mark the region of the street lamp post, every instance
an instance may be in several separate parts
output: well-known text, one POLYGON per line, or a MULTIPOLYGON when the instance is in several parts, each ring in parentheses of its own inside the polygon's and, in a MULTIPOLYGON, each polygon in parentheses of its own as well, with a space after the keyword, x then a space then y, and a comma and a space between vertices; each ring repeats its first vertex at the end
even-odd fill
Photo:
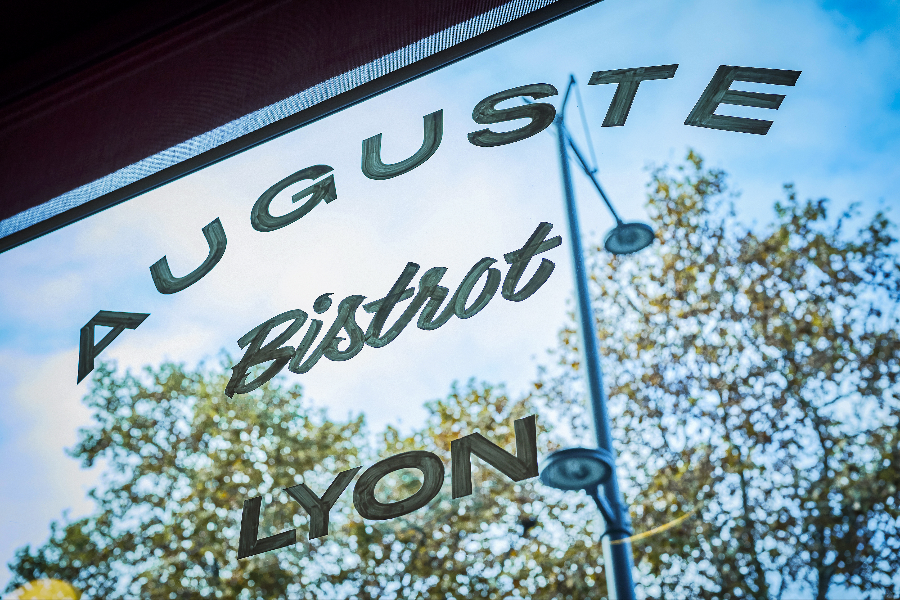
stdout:
POLYGON ((541 478, 544 483, 559 489, 584 489, 595 502, 604 518, 606 527, 602 540, 610 600, 634 600, 633 561, 629 538, 632 534, 628 515, 623 504, 617 480, 606 398, 599 359, 599 350, 589 292, 587 271, 581 244, 581 235, 573 189, 568 150, 571 149, 615 218, 618 225, 606 236, 605 247, 615 254, 632 253, 649 245, 654 237, 653 230, 643 223, 623 223, 616 213, 600 184, 565 128, 564 111, 574 81, 571 77, 560 111, 555 120, 568 227, 573 262, 578 311, 589 393, 598 449, 573 448, 557 451, 545 460, 541 478))

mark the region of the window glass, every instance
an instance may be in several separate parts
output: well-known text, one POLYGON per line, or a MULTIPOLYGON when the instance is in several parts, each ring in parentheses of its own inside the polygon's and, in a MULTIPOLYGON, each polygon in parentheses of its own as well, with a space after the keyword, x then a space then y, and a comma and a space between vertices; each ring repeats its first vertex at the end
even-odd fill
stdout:
POLYGON ((0 255, 0 393, 5 400, 0 436, 3 457, 0 583, 12 597, 247 598, 599 597, 607 593, 608 524, 585 492, 556 490, 533 475, 562 447, 596 448, 572 259, 573 237, 565 207, 557 115, 583 158, 566 149, 585 257, 621 497, 630 522, 619 523, 633 559, 637 597, 881 598, 897 594, 898 442, 895 216, 897 138, 897 14, 838 3, 721 4, 603 2, 0 255), (646 223, 656 236, 647 249, 618 257, 603 247, 617 222, 591 178, 597 181, 623 223, 646 223))

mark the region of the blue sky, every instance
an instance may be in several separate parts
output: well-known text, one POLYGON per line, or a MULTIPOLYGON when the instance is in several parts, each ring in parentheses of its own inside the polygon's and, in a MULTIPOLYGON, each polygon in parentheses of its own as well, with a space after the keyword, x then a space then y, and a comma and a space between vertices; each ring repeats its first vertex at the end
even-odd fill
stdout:
MULTIPOLYGON (((0 450, 5 458, 0 486, 0 514, 14 515, 0 523, 0 558, 4 564, 18 546, 45 540, 49 522, 68 508, 76 516, 91 511, 83 492, 97 477, 63 454, 89 416, 79 403, 88 383, 76 384, 78 330, 100 309, 152 313, 140 329, 122 334, 101 356, 129 368, 173 359, 191 364, 214 359, 222 348, 239 355, 235 340, 264 320, 293 307, 308 311, 319 294, 383 296, 408 262, 449 268, 445 280, 453 288, 478 259, 519 249, 540 221, 548 221, 566 239, 554 138, 549 131, 508 146, 485 149, 467 143, 473 105, 490 94, 524 84, 546 82, 562 91, 571 72, 578 78, 595 142, 602 182, 625 219, 642 220, 648 165, 681 161, 689 146, 731 174, 739 216, 747 222, 766 222, 785 182, 794 182, 801 197, 830 197, 837 209, 859 201, 864 214, 900 205, 900 77, 900 13, 897 2, 808 1, 606 0, 598 5, 54 233, 0 255, 0 450), (682 123, 720 64, 801 70, 796 87, 764 90, 787 95, 780 111, 729 107, 718 112, 775 121, 768 136, 757 136, 688 127, 682 123), (274 182, 312 163, 334 166, 338 198, 283 230, 262 234, 250 228, 249 211, 258 196, 274 182), (367 137, 383 132, 383 158, 390 163, 409 156, 421 143, 423 114, 444 110, 444 140, 432 159, 408 174, 386 181, 369 181, 360 172, 360 143, 367 137), (624 128, 600 128, 615 87, 584 85, 594 70, 679 63, 674 79, 642 83, 624 128), (165 254, 176 276, 192 270, 207 254, 201 228, 218 216, 228 236, 228 250, 219 265, 199 283, 171 297, 157 294, 147 268, 165 254)), ((526 302, 510 303, 497 296, 480 315, 428 332, 410 328, 385 349, 367 349, 344 364, 324 361, 304 376, 287 375, 336 416, 363 411, 375 428, 391 422, 411 427, 423 418, 422 402, 446 394, 452 381, 472 377, 506 384, 513 393, 526 389, 565 320, 572 284, 567 249, 562 247, 546 253, 558 266, 546 285, 526 302)), ((584 180, 576 184, 584 230, 598 241, 612 220, 584 180)), ((273 203, 273 212, 290 210, 288 191, 273 203)), ((762 92, 767 86, 737 83, 734 88, 762 92)), ((0 568, 0 587, 9 575, 0 568)))

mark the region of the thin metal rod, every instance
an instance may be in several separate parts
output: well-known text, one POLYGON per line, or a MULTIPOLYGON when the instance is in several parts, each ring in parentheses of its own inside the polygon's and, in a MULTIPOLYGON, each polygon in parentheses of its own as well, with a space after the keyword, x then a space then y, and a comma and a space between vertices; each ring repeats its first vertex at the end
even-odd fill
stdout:
POLYGON ((598 169, 598 164, 587 120, 583 101, 580 92, 580 88, 576 85, 574 88, 578 103, 579 111, 589 152, 592 160, 591 173, 596 173, 598 169))
POLYGON ((591 170, 584 157, 578 148, 573 139, 563 125, 562 125, 568 144, 571 149, 580 163, 585 174, 589 177, 618 224, 622 224, 622 221, 615 210, 597 178, 594 170, 591 170))
MULTIPOLYGON (((571 90, 575 88, 578 94, 577 83, 573 75, 571 75, 558 114, 556 122, 558 128, 562 131, 566 141, 571 148, 578 160, 585 174, 589 177, 618 224, 616 225, 621 225, 622 221, 618 215, 596 176, 596 169, 591 168, 575 143, 575 141, 566 129, 564 124, 565 118, 565 112, 570 95, 571 90)), ((592 145, 590 150, 594 151, 592 145)))
MULTIPOLYGON (((599 358, 599 347, 590 299, 585 262, 582 250, 580 228, 575 201, 567 148, 568 139, 561 112, 556 121, 559 154, 575 280, 576 292, 590 399, 597 442, 599 447, 610 452, 613 457, 611 476, 602 486, 603 499, 608 507, 612 522, 607 521, 603 539, 603 546, 610 600, 634 600, 633 565, 631 546, 627 539, 631 535, 628 516, 624 508, 618 486, 610 428, 599 358)), ((596 491, 598 507, 602 504, 596 491)))
POLYGON ((568 82, 559 113, 559 114, 564 120, 564 116, 571 90, 576 85, 576 81, 574 75, 570 75, 570 78, 568 82))

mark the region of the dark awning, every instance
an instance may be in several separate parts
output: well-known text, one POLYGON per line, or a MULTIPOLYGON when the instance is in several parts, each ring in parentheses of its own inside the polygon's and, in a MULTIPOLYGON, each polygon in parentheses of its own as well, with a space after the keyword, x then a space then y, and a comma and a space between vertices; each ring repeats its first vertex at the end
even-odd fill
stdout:
POLYGON ((22 243, 360 101, 588 5, 599 0, 484 0, 256 1, 170 0, 124 4, 95 2, 92 12, 51 1, 5 20, 6 57, 0 65, 0 252, 22 243))

